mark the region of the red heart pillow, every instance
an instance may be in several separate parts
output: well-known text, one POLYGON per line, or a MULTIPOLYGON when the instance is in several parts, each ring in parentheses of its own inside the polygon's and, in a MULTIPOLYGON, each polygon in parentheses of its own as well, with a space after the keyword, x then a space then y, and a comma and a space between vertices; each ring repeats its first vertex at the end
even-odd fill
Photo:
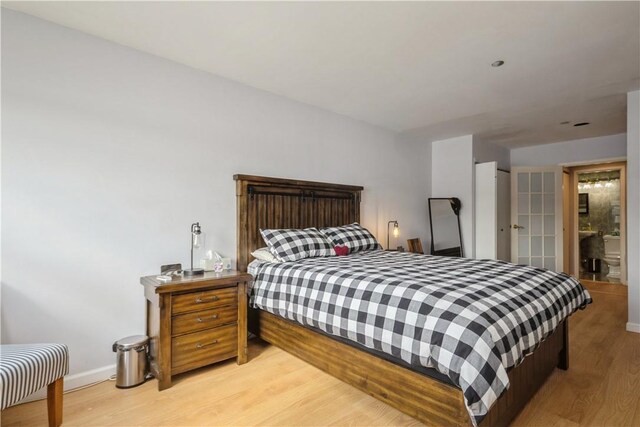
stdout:
POLYGON ((349 251, 349 248, 346 246, 336 246, 335 245, 334 250, 337 256, 344 256, 348 255, 349 251))

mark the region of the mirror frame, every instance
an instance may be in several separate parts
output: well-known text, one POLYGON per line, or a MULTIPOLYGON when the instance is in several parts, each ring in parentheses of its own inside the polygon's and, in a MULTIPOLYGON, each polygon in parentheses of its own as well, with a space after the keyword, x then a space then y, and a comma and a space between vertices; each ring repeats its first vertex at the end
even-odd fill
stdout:
POLYGON ((589 215, 589 193, 579 193, 578 196, 578 214, 584 216, 589 215))
POLYGON ((431 235, 430 248, 431 255, 450 256, 455 256, 464 257, 464 252, 463 248, 461 231, 460 222, 460 210, 462 205, 460 199, 455 197, 450 197, 446 198, 428 198, 429 212, 429 218, 431 235), (433 200, 447 200, 450 202, 453 213, 456 215, 457 219, 460 248, 459 255, 452 255, 450 252, 446 253, 442 251, 435 251, 433 228, 432 216, 431 201, 433 200))

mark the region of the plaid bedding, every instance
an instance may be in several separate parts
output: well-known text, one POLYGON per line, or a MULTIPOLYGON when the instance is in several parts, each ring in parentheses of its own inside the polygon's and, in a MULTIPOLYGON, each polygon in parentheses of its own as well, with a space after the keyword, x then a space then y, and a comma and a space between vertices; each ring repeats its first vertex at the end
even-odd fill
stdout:
POLYGON ((547 337, 573 312, 591 302, 590 294, 576 280, 565 274, 527 266, 519 266, 501 261, 443 257, 375 250, 341 257, 311 258, 285 263, 268 263, 255 260, 249 266, 249 271, 254 277, 251 300, 252 306, 383 352, 412 365, 435 368, 462 389, 469 414, 474 424, 481 422, 491 406, 509 386, 507 369, 516 366, 547 337))

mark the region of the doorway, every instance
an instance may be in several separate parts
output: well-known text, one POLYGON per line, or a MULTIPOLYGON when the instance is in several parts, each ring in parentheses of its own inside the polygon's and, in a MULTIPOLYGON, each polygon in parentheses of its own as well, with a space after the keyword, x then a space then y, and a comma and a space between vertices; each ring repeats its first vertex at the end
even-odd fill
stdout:
POLYGON ((564 169, 568 174, 565 199, 569 201, 564 217, 569 219, 569 230, 566 234, 571 242, 568 246, 569 252, 568 258, 570 274, 584 281, 613 284, 626 284, 626 162, 616 162, 578 166, 564 169))

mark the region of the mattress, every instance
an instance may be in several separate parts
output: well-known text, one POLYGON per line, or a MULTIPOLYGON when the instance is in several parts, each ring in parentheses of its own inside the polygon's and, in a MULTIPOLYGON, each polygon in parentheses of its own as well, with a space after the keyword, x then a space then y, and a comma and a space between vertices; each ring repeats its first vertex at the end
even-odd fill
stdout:
POLYGON ((249 273, 255 277, 251 289, 251 306, 258 308, 386 356, 390 360, 429 374, 430 370, 436 371, 462 390, 467 408, 474 424, 481 422, 491 406, 509 386, 507 371, 520 363, 571 314, 591 302, 590 296, 577 280, 567 275, 529 266, 520 266, 500 261, 445 257, 375 250, 340 257, 308 258, 292 262, 274 263, 255 261, 249 265, 249 273))

